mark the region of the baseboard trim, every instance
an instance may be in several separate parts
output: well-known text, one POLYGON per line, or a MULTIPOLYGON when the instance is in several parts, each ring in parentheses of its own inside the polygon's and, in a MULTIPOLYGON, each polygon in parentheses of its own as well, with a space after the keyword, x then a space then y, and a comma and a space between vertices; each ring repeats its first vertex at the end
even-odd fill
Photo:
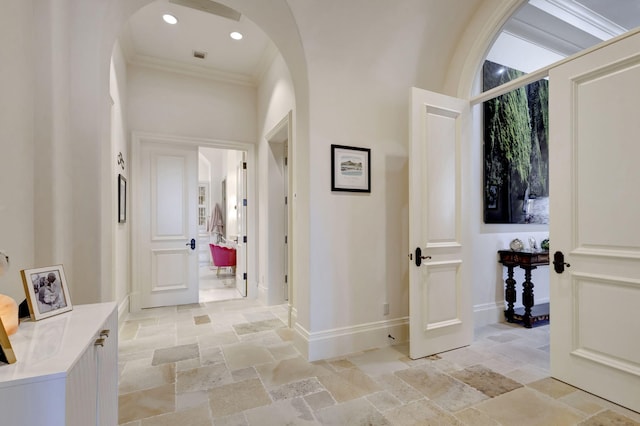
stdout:
POLYGON ((310 361, 340 357, 348 354, 392 345, 408 341, 409 331, 409 317, 361 324, 355 326, 338 328, 311 333, 299 324, 295 323, 296 338, 296 345, 306 358, 310 361), (390 334, 394 339, 388 338, 390 334))
MULTIPOLYGON (((504 300, 498 302, 475 305, 473 308, 474 318, 474 327, 476 328, 496 323, 505 322, 504 312, 506 308, 504 300)), ((550 299, 546 298, 546 299, 535 300, 537 304, 548 303, 550 299)), ((523 306, 520 304, 515 304, 516 308, 523 306)))
POLYGON ((125 318, 126 314, 128 314, 130 310, 130 299, 128 294, 119 304, 118 307, 118 324, 121 325, 125 318))

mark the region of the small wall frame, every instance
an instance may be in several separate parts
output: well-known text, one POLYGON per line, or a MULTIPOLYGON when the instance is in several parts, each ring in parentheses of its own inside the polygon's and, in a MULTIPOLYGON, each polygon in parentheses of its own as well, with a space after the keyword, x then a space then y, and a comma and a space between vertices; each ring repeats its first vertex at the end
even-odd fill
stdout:
POLYGON ((362 192, 371 193, 371 171, 370 167, 371 157, 371 150, 368 148, 363 148, 331 144, 331 191, 362 192))

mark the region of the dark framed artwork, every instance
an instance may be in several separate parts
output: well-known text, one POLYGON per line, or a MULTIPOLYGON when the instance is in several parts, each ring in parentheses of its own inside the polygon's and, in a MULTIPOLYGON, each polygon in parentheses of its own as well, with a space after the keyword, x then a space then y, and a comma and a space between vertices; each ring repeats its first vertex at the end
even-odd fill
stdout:
POLYGON ((126 197, 127 189, 127 182, 123 175, 119 174, 118 177, 118 223, 126 223, 126 203, 127 195, 126 197))
MULTIPOLYGON (((487 101, 483 104, 484 124, 484 180, 483 185, 484 223, 501 223, 524 224, 529 223, 548 224, 549 219, 548 112, 548 81, 543 79, 487 101)), ((520 71, 486 60, 483 67, 483 91, 489 90, 523 75, 520 71)))
POLYGON ((371 150, 368 148, 363 148, 331 144, 331 191, 362 192, 371 193, 371 171, 370 167, 371 155, 371 150))

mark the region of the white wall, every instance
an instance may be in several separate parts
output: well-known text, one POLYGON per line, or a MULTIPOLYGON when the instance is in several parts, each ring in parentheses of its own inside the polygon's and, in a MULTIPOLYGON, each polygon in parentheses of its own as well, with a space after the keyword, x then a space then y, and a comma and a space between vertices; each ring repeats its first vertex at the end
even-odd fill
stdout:
MULTIPOLYGON (((261 225, 259 231, 259 256, 261 260, 259 268, 259 294, 262 301, 268 304, 284 303, 285 299, 283 291, 283 273, 284 255, 282 248, 284 221, 284 194, 278 197, 269 189, 276 185, 282 186, 283 176, 281 175, 282 169, 277 165, 268 141, 266 137, 289 113, 295 109, 295 96, 290 73, 281 55, 277 55, 263 78, 258 90, 258 97, 259 161, 260 178, 259 183, 259 221, 261 225)), ((296 306, 295 297, 292 303, 296 306)))
POLYGON ((434 90, 442 90, 448 64, 458 39, 479 2, 445 2, 405 0, 401 7, 389 9, 388 2, 356 0, 348 2, 289 2, 298 24, 309 67, 310 106, 309 179, 310 261, 309 282, 310 318, 308 328, 299 330, 310 342, 310 358, 388 344, 387 329, 408 316, 408 199, 408 113, 409 87, 419 85, 434 90), (331 193, 330 188, 330 144, 339 144, 371 148, 372 192, 367 194, 331 193), (372 330, 366 339, 360 339, 359 330, 372 330), (350 340, 340 345, 338 335, 350 335, 350 340), (390 314, 384 315, 382 305, 389 302, 390 314))
MULTIPOLYGON (((25 299, 20 273, 21 269, 34 267, 34 210, 36 206, 34 199, 34 178, 36 171, 34 160, 34 63, 32 53, 34 49, 33 29, 34 23, 32 0, 19 1, 3 2, 3 12, 0 16, 0 56, 2 62, 0 68, 0 148, 0 249, 6 252, 10 258, 10 268, 0 279, 0 292, 12 297, 19 303, 25 299)), ((37 208, 47 209, 46 202, 38 201, 37 208)))
POLYGON ((129 311, 126 303, 131 287, 130 249, 131 235, 131 214, 130 191, 127 191, 127 222, 118 224, 118 198, 117 175, 122 174, 130 186, 130 173, 131 168, 130 155, 130 142, 128 136, 127 113, 126 109, 127 97, 127 77, 126 62, 119 44, 117 42, 113 50, 110 81, 110 93, 113 104, 111 111, 111 153, 110 157, 111 171, 110 176, 112 189, 111 194, 112 216, 114 225, 113 240, 113 270, 114 286, 111 298, 120 306, 119 313, 129 311), (116 162, 120 153, 124 162, 124 168, 116 162))
POLYGON ((254 143, 256 136, 256 92, 255 88, 217 82, 213 80, 141 67, 133 65, 128 68, 129 122, 131 130, 161 134, 254 143))

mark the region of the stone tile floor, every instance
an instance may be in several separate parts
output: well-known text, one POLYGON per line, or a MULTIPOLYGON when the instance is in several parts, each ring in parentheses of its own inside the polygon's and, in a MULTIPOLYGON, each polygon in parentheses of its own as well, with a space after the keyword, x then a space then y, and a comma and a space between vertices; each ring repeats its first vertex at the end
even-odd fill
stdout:
POLYGON ((292 331, 286 327, 287 306, 264 307, 255 301, 233 300, 192 305, 152 309, 129 315, 120 330, 119 355, 119 423, 128 426, 330 425, 617 425, 640 425, 640 414, 612 404, 549 377, 549 326, 540 326, 530 329, 511 324, 496 324, 476 330, 475 341, 471 346, 417 360, 409 360, 407 344, 356 353, 339 358, 308 363, 292 345, 292 331))

